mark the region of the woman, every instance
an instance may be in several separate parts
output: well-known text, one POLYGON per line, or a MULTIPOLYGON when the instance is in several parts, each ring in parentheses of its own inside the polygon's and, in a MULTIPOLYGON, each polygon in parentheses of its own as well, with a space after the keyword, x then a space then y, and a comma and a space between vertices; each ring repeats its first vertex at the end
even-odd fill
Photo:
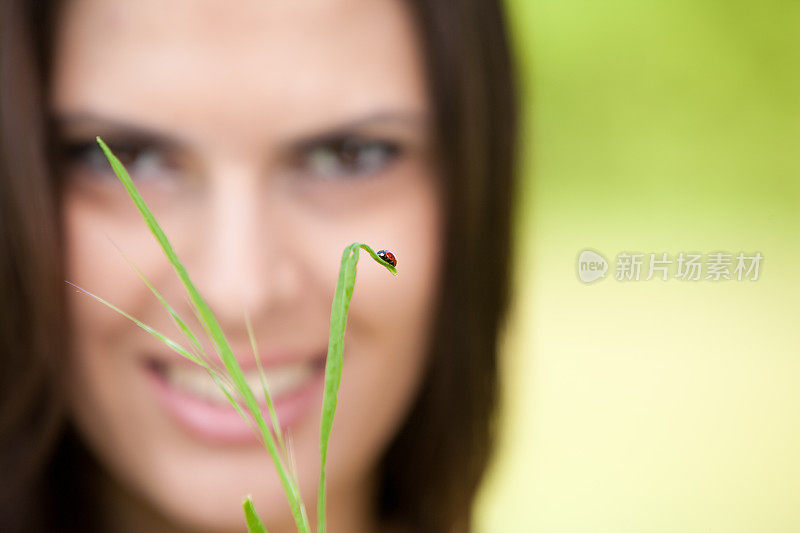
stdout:
POLYGON ((2 312, 0 328, 1 531, 241 531, 241 499, 250 492, 270 532, 294 530, 280 483, 263 449, 190 364, 108 309, 65 285, 65 279, 89 290, 176 339, 168 316, 114 247, 124 252, 185 318, 192 316, 178 281, 93 140, 99 134, 120 157, 218 319, 244 367, 254 368, 243 313, 249 314, 284 431, 291 435, 300 488, 312 519, 318 466, 319 404, 330 307, 341 250, 358 240, 397 253, 400 275, 393 279, 374 264, 362 261, 348 321, 344 369, 327 464, 329 531, 469 531, 470 507, 492 447, 490 420, 496 401, 495 344, 506 306, 515 110, 507 39, 500 6, 491 0, 276 2, 170 2, 78 0, 69 2, 4 2, 0 23, 0 221, 2 312))

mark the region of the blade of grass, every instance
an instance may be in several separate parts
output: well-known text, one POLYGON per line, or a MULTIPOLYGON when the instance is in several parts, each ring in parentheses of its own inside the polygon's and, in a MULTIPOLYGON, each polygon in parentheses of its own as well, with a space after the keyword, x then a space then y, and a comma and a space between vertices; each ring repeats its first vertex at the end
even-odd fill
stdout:
POLYGON ((363 243, 356 242, 346 247, 343 251, 339 275, 332 305, 328 351, 326 361, 321 425, 320 430, 320 473, 317 504, 318 532, 324 533, 326 528, 325 506, 326 502, 326 467, 328 446, 338 399, 338 391, 341 380, 345 329, 357 271, 357 264, 359 257, 359 249, 363 249, 369 253, 371 257, 393 274, 397 274, 395 267, 380 259, 371 247, 363 243))
POLYGON ((285 492, 289 501, 292 513, 299 531, 308 533, 310 529, 305 509, 299 495, 299 491, 288 475, 279 453, 275 440, 268 427, 252 391, 245 379, 242 371, 219 324, 209 307, 192 282, 185 268, 179 260, 171 244, 133 183, 121 162, 99 136, 95 138, 102 148, 114 171, 133 200, 149 228, 161 247, 189 294, 190 300, 197 310, 200 317, 207 327, 213 342, 236 388, 240 393, 264 438, 264 443, 274 463, 285 492))
POLYGON ((219 374, 219 377, 226 381, 229 386, 233 386, 224 374, 218 365, 208 358, 202 346, 196 337, 193 332, 161 294, 149 281, 123 251, 109 237, 109 240, 117 249, 129 265, 136 273, 139 277, 167 310, 173 320, 185 336, 191 343, 197 351, 195 355, 204 362, 203 366, 210 367, 219 374))
POLYGON ((247 526, 250 533, 267 533, 267 531, 257 514, 254 507, 251 496, 248 496, 243 503, 243 507, 245 514, 247 526))
POLYGON ((211 377, 223 392, 229 401, 246 422, 255 430, 252 422, 242 411, 239 405, 232 397, 228 387, 222 381, 218 372, 206 365, 203 361, 174 341, 110 303, 98 296, 70 282, 65 280, 65 282, 71 285, 83 293, 88 295, 107 306, 121 315, 127 318, 158 339, 171 349, 176 352, 206 369, 211 377))
POLYGON ((295 459, 293 437, 290 429, 289 431, 288 429, 286 437, 286 447, 287 461, 290 466, 290 471, 293 477, 295 483, 299 488, 299 482, 297 476, 297 465, 295 459))
POLYGON ((256 362, 265 399, 268 409, 273 427, 278 439, 280 447, 283 453, 284 459, 287 455, 282 432, 273 403, 266 386, 266 380, 261 361, 258 355, 257 345, 248 314, 245 309, 245 320, 248 333, 250 339, 254 357, 256 362))
POLYGON ((194 354, 190 352, 174 341, 147 325, 143 323, 134 317, 98 296, 78 286, 71 282, 65 280, 65 282, 72 286, 81 292, 97 300, 133 322, 146 331, 161 341, 172 350, 176 352, 199 365, 203 365, 202 361, 194 354))

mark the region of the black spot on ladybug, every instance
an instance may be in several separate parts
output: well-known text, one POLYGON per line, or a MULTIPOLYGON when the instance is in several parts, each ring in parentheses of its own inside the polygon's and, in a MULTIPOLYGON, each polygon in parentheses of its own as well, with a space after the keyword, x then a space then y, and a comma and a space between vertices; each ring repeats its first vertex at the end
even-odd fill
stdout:
POLYGON ((395 268, 397 264, 397 261, 393 253, 387 250, 381 250, 377 252, 377 256, 384 261, 390 264, 395 268))

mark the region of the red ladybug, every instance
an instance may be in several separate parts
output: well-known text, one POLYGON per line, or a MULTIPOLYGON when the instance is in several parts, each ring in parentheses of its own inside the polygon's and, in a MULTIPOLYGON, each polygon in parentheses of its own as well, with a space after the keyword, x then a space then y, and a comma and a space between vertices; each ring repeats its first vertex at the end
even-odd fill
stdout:
POLYGON ((387 250, 381 250, 377 252, 377 256, 384 261, 388 263, 394 267, 397 265, 397 261, 393 253, 387 250))

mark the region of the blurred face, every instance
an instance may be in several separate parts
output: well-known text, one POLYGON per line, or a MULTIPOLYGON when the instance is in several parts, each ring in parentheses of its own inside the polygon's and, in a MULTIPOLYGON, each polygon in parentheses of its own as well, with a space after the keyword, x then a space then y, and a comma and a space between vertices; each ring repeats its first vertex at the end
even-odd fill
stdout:
MULTIPOLYGON (((291 435, 301 491, 313 516, 318 475, 320 408, 331 305, 343 248, 355 240, 395 252, 400 274, 395 278, 363 253, 347 325, 343 375, 327 465, 330 531, 358 531, 369 523, 368 505, 376 461, 406 415, 422 377, 438 283, 441 238, 440 201, 422 56, 415 30, 402 2, 388 0, 198 1, 131 1, 75 0, 64 4, 57 33, 51 108, 59 123, 68 280, 94 293, 179 342, 184 340, 165 310, 123 258, 120 249, 193 328, 211 357, 218 359, 193 316, 180 282, 94 141, 99 134, 119 156, 218 320, 250 379, 257 375, 243 316, 249 315, 283 430, 291 435)), ((250 492, 270 531, 291 530, 292 521, 281 484, 266 452, 203 371, 112 310, 73 289, 68 289, 74 337, 68 375, 71 414, 82 436, 109 475, 120 517, 130 524, 146 515, 178 528, 242 529, 242 498, 250 492)))

